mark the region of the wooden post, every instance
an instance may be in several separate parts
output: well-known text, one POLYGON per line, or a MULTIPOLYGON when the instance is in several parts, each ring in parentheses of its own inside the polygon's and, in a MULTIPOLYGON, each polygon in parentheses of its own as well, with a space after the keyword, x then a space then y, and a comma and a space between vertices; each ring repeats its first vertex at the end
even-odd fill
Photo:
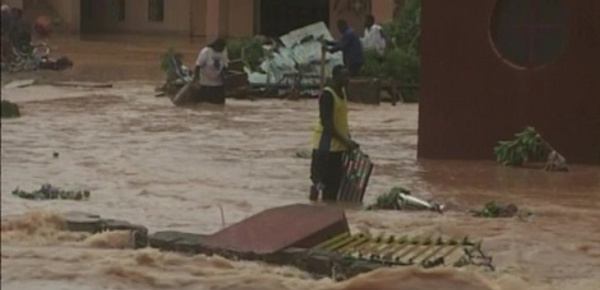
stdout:
POLYGON ((321 49, 321 53, 320 70, 320 74, 321 80, 320 87, 321 91, 324 89, 326 81, 326 72, 325 68, 326 62, 326 55, 327 51, 325 49, 321 49))

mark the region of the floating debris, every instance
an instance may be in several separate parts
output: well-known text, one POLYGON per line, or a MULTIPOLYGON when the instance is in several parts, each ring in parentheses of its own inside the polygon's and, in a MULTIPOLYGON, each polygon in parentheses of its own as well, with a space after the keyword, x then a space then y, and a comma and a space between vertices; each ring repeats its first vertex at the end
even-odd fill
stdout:
POLYGON ((10 89, 18 88, 22 88, 30 86, 34 84, 35 84, 36 80, 34 79, 27 79, 25 80, 16 80, 9 83, 3 86, 3 88, 10 89))
POLYGON ((310 159, 312 156, 312 151, 310 150, 299 150, 301 151, 297 151, 295 155, 296 158, 306 159, 310 159))
POLYGON ((375 204, 369 206, 366 210, 428 210, 442 213, 445 206, 432 201, 426 201, 411 195, 411 193, 408 189, 401 187, 394 187, 389 192, 379 196, 375 204))
POLYGON ((21 115, 19 107, 17 104, 10 102, 6 100, 1 100, 1 113, 0 117, 3 118, 19 118, 21 115))
POLYGON ((85 190, 75 191, 70 191, 61 189, 53 186, 49 184, 43 184, 41 188, 35 191, 29 192, 21 190, 17 188, 13 190, 12 194, 19 197, 24 199, 35 200, 52 200, 56 199, 67 200, 88 200, 91 194, 90 191, 85 190))
POLYGON ((529 212, 520 212, 517 206, 513 204, 509 204, 505 205, 499 204, 494 201, 487 203, 482 210, 474 210, 470 211, 474 217, 495 218, 509 218, 517 216, 523 220, 529 221, 533 218, 533 213, 529 212))

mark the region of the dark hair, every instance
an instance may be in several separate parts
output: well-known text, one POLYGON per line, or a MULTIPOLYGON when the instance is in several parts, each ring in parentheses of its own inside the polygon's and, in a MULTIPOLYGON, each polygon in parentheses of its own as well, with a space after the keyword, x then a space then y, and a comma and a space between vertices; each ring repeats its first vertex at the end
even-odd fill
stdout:
POLYGON ((335 78, 342 76, 344 73, 345 67, 341 65, 336 65, 332 70, 332 77, 335 78))
POLYGON ((344 19, 339 19, 337 22, 337 26, 340 27, 348 27, 348 24, 346 20, 344 19))
POLYGON ((220 37, 216 39, 209 45, 214 46, 225 46, 226 44, 226 40, 224 38, 220 37))
POLYGON ((375 22, 375 18, 374 15, 370 14, 366 15, 365 19, 371 22, 375 22))
POLYGON ((211 43, 207 46, 209 47, 216 50, 218 46, 219 49, 220 48, 225 49, 226 45, 226 41, 225 38, 221 37, 220 37, 216 39, 211 43))

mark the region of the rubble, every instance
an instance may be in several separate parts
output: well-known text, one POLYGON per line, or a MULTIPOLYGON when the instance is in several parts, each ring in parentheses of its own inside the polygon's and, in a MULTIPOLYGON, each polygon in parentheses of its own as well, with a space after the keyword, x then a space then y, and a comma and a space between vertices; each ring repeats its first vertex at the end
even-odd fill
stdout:
MULTIPOLYGON (((264 47, 267 56, 260 66, 260 71, 252 71, 247 67, 243 68, 248 75, 248 80, 251 87, 266 89, 271 88, 277 90, 292 87, 297 87, 302 94, 314 94, 319 88, 321 80, 321 39, 330 40, 334 40, 333 37, 324 22, 318 22, 290 32, 280 38, 282 45, 269 45, 264 47)), ((327 75, 335 65, 343 65, 343 57, 341 51, 333 54, 326 52, 325 59, 325 71, 327 75)))
POLYGON ((330 277, 336 280, 345 280, 360 274, 384 267, 417 266, 428 268, 443 266, 461 267, 471 265, 484 267, 493 271, 492 258, 484 253, 480 242, 473 241, 466 237, 456 238, 437 236, 407 236, 381 235, 376 237, 366 234, 351 234, 342 209, 317 206, 299 205, 290 205, 264 211, 210 235, 206 235, 173 231, 163 231, 149 234, 146 227, 119 220, 105 219, 97 215, 81 212, 69 212, 63 215, 66 223, 66 230, 95 234, 105 231, 130 231, 132 239, 131 247, 136 249, 148 247, 185 254, 217 255, 229 259, 263 262, 281 266, 291 266, 312 274, 317 277, 330 277))
POLYGON ((470 212, 474 217, 493 218, 507 218, 518 217, 522 220, 527 221, 531 221, 534 216, 533 213, 529 212, 520 211, 516 205, 512 204, 501 204, 494 201, 487 203, 482 210, 471 210, 470 212))
POLYGON ((443 213, 445 206, 433 201, 426 201, 411 195, 411 193, 408 189, 401 187, 394 187, 388 192, 379 196, 376 202, 368 207, 367 210, 423 210, 432 211, 440 213, 443 213))

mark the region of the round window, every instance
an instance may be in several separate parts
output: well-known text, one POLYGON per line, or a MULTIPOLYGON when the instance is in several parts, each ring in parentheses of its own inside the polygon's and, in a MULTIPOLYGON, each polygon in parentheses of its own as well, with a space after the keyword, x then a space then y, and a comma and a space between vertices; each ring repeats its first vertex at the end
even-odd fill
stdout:
POLYGON ((499 0, 495 8, 491 24, 491 37, 496 49, 502 57, 520 67, 531 68, 542 66, 552 61, 561 53, 567 42, 567 13, 561 0, 499 0))

